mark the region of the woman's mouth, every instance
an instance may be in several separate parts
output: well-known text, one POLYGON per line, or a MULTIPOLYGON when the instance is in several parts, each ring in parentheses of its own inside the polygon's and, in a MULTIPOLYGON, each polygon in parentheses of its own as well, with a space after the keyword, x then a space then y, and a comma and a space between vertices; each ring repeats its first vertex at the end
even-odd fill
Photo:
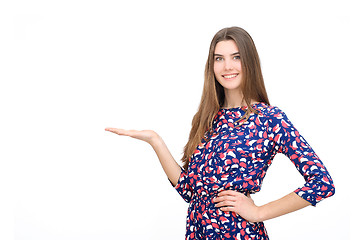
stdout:
POLYGON ((234 78, 238 76, 238 73, 234 74, 226 74, 221 76, 224 77, 224 78, 229 80, 234 78))

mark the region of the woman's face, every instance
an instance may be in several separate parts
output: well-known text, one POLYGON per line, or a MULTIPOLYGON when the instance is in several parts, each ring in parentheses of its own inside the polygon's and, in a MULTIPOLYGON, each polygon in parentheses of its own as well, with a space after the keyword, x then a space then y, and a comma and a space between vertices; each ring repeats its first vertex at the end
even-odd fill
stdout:
POLYGON ((217 43, 215 47, 214 56, 214 72, 216 79, 223 87, 225 91, 230 90, 240 90, 240 84, 242 80, 242 70, 239 51, 236 43, 232 40, 225 40, 217 43))

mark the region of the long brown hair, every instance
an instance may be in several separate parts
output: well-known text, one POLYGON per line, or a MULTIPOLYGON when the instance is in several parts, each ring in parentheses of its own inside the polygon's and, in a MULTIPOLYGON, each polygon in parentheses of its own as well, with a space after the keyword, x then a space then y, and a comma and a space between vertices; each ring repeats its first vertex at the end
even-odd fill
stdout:
POLYGON ((251 103, 252 101, 263 102, 270 105, 267 95, 264 83, 258 54, 254 43, 250 35, 243 29, 239 27, 232 27, 228 28, 225 28, 216 33, 211 42, 209 52, 208 58, 206 63, 203 90, 201 100, 197 112, 194 116, 192 122, 192 127, 189 135, 189 139, 184 148, 184 154, 181 160, 184 165, 184 169, 188 170, 189 160, 191 156, 204 137, 205 133, 212 130, 212 123, 215 116, 224 103, 225 97, 224 89, 216 80, 214 72, 214 53, 216 44, 221 41, 229 40, 233 40, 236 44, 239 50, 243 75, 240 87, 243 95, 243 99, 247 106, 247 111, 243 117, 244 123, 252 112, 257 113, 257 111, 252 108, 251 103))

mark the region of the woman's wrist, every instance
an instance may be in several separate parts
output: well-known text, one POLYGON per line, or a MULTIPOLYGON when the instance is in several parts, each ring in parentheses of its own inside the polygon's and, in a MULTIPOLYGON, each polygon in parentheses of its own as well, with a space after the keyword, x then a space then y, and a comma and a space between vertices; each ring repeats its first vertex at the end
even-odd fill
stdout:
POLYGON ((163 141, 161 137, 154 131, 152 131, 151 135, 149 137, 148 143, 154 148, 155 148, 161 145, 163 141))
POLYGON ((257 222, 262 222, 266 220, 267 220, 266 217, 265 211, 266 211, 264 204, 263 206, 258 206, 257 209, 257 222))

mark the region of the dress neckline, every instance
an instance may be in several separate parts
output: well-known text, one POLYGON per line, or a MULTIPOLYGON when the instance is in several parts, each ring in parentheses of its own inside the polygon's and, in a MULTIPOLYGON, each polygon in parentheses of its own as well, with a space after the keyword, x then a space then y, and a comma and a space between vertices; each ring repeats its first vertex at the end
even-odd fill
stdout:
MULTIPOLYGON (((220 108, 220 110, 229 111, 236 111, 241 110, 245 110, 249 107, 246 105, 237 107, 225 108, 220 108)), ((266 103, 261 102, 258 102, 251 104, 251 107, 258 107, 258 105, 263 105, 266 103)))

